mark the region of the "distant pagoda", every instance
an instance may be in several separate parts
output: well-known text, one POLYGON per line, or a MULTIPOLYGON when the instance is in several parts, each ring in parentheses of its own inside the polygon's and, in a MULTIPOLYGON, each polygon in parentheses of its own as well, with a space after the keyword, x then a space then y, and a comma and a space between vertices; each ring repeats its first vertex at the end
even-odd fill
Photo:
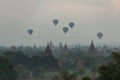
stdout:
POLYGON ((44 53, 46 57, 47 56, 51 56, 52 54, 52 49, 51 51, 50 46, 48 42, 47 45, 47 46, 44 53))
POLYGON ((16 52, 17 50, 18 49, 14 46, 12 46, 11 49, 12 52, 16 52))
POLYGON ((51 40, 49 45, 51 50, 54 51, 55 51, 55 47, 52 43, 52 42, 51 40))
POLYGON ((61 49, 62 51, 63 47, 62 42, 60 42, 59 45, 59 49, 61 49))
POLYGON ((92 54, 97 54, 97 50, 94 45, 93 41, 92 39, 91 44, 89 48, 89 53, 92 54))
POLYGON ((62 53, 64 54, 65 52, 65 54, 70 52, 66 43, 65 42, 65 46, 63 48, 62 53))

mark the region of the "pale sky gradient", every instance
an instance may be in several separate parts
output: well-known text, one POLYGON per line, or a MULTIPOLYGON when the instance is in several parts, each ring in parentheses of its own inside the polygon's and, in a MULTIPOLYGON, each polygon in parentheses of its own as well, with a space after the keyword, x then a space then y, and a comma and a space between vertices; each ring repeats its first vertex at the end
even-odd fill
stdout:
POLYGON ((105 42, 120 41, 120 0, 0 0, 0 44, 3 45, 18 45, 22 44, 29 45, 35 44, 40 45, 46 44, 50 39, 54 43, 65 42, 74 44, 80 42, 78 43, 91 42, 89 41, 93 40, 96 42, 105 42), (67 27, 69 22, 72 22, 70 21, 75 22, 75 26, 74 28, 69 30, 69 32, 65 35, 62 30, 63 27, 67 27), (96 37, 97 32, 102 32, 104 33, 104 37, 100 40, 96 37), (31 28, 35 31, 34 32, 32 36, 27 35, 27 29, 31 28), (58 19, 60 23, 56 26, 53 25, 52 22, 53 19, 58 19))

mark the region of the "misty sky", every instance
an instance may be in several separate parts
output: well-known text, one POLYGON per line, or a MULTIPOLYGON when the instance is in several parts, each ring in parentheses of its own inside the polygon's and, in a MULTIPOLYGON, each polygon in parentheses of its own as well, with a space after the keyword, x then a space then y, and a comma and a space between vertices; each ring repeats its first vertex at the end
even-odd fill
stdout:
POLYGON ((53 41, 53 43, 65 42, 65 41, 70 44, 71 42, 72 44, 76 43, 91 42, 89 41, 94 40, 96 42, 103 42, 120 41, 120 0, 0 0, 0 44, 3 45, 18 45, 22 44, 29 45, 35 44, 40 45, 46 44, 49 41, 53 41), (63 27, 68 27, 69 22, 75 22, 75 26, 74 28, 69 30, 69 31, 66 35, 62 30, 63 27), (100 40, 96 37, 97 32, 102 32, 104 33, 104 37, 100 40), (27 35, 27 29, 31 28, 35 31, 34 32, 32 36, 27 35), (60 23, 56 26, 54 26, 52 22, 53 19, 58 19, 60 23))

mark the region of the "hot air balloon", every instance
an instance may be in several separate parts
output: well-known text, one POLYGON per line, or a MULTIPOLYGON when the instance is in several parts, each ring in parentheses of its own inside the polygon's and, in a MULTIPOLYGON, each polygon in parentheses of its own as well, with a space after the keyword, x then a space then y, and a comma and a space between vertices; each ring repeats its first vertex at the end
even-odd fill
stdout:
POLYGON ((103 33, 102 32, 98 32, 97 35, 97 36, 100 40, 103 36, 103 33))
POLYGON ((67 28, 69 27, 64 27, 63 29, 64 33, 67 33, 69 29, 67 28))
POLYGON ((57 25, 59 21, 56 19, 55 20, 54 18, 53 23, 55 26, 57 25))
POLYGON ((70 28, 73 28, 75 24, 72 22, 70 22, 69 25, 70 28))
POLYGON ((27 31, 29 35, 32 35, 33 31, 32 29, 28 29, 28 31, 27 31))

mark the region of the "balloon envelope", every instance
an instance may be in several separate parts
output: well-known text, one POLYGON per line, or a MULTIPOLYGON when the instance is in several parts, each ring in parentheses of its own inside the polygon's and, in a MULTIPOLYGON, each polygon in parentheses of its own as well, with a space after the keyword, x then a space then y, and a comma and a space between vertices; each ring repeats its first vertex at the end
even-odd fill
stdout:
POLYGON ((63 29, 64 33, 67 33, 69 29, 67 28, 69 27, 64 27, 63 29))
POLYGON ((28 34, 31 35, 32 35, 33 31, 32 29, 28 29, 28 34))
POLYGON ((69 23, 70 28, 73 28, 75 24, 72 22, 69 23))
POLYGON ((98 32, 97 35, 97 36, 100 40, 103 36, 103 33, 102 32, 98 32))
POLYGON ((59 21, 56 19, 55 20, 54 18, 53 23, 55 26, 57 25, 59 21))

